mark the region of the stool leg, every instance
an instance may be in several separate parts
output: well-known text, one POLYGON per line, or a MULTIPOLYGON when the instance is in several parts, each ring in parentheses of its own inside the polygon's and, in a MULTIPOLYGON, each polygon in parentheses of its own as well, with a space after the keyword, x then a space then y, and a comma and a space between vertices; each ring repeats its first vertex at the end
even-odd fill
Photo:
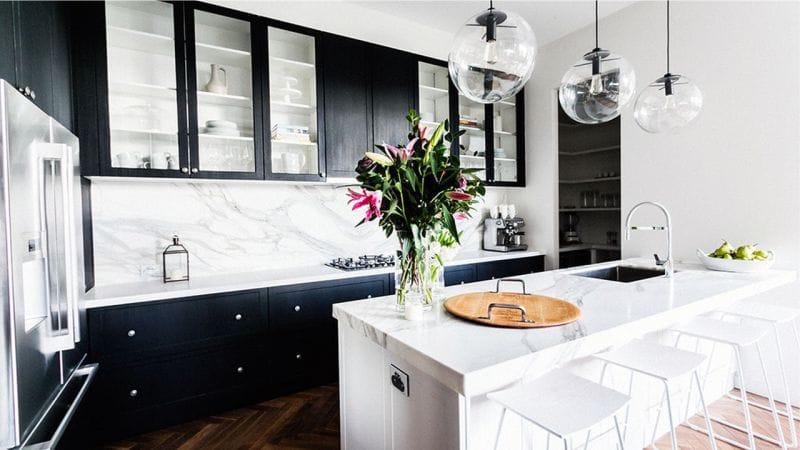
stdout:
MULTIPOLYGON (((496 436, 494 448, 496 450, 498 449, 499 440, 501 435, 502 428, 504 423, 505 416, 507 411, 505 407, 503 407, 500 420, 497 431, 496 436)), ((549 447, 549 442, 548 444, 548 449, 549 447)), ((549 439, 549 434, 548 437, 549 439)))
POLYGON ((666 392, 662 390, 662 395, 658 407, 657 414, 654 425, 653 432, 651 436, 651 440, 650 445, 651 447, 655 448, 655 441, 657 437, 657 429, 660 419, 663 406, 666 396, 666 392))
MULTIPOLYGON (((712 450, 717 450, 717 446, 715 437, 713 431, 709 413, 707 409, 707 405, 704 399, 703 389, 696 370, 695 370, 692 375, 695 382, 698 388, 700 401, 702 405, 703 413, 706 425, 708 432, 707 432, 710 442, 712 450)), ((691 391, 691 385, 689 390, 691 391)))
POLYGON ((748 437, 749 446, 751 449, 755 449, 755 439, 754 437, 752 423, 748 406, 748 401, 744 378, 744 373, 742 365, 740 350, 738 346, 734 346, 734 350, 737 366, 740 385, 740 390, 742 401, 747 433, 748 437))
POLYGON ((786 448, 786 444, 785 439, 778 415, 768 375, 764 361, 760 344, 757 341, 756 347, 761 368, 767 390, 769 403, 772 410, 772 415, 778 434, 778 439, 781 444, 781 448, 785 450, 786 448))
POLYGON ((674 424, 674 420, 670 394, 668 385, 666 381, 663 381, 668 413, 669 422, 670 426, 671 444, 672 450, 678 450, 677 444, 677 440, 676 431, 674 424))
POLYGON ((618 438, 619 446, 619 450, 624 450, 624 440, 621 432, 617 414, 614 414, 613 418, 617 436, 618 438))
POLYGON ((789 428, 791 440, 790 447, 797 447, 797 437, 790 391, 789 388, 786 373, 786 368, 784 363, 782 346, 780 342, 779 330, 776 323, 773 323, 773 328, 775 340, 778 359, 785 396, 785 403, 787 406, 787 415, 789 422, 789 428))
POLYGON ((570 449, 567 438, 562 438, 563 442, 564 450, 570 450, 570 449))
MULTIPOLYGON (((607 369, 609 363, 606 360, 603 364, 599 381, 599 383, 602 387, 603 384, 607 369)), ((584 446, 584 450, 587 450, 588 448, 589 443, 591 434, 591 429, 587 430, 585 442, 584 446)))

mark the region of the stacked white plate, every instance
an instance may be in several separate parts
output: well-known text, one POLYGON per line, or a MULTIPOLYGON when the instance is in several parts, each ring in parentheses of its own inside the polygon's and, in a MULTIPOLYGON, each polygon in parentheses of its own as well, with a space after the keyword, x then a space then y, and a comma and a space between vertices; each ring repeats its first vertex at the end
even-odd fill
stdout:
POLYGON ((213 135, 234 136, 240 136, 240 131, 239 131, 236 123, 230 121, 222 120, 210 120, 206 121, 204 133, 213 135))

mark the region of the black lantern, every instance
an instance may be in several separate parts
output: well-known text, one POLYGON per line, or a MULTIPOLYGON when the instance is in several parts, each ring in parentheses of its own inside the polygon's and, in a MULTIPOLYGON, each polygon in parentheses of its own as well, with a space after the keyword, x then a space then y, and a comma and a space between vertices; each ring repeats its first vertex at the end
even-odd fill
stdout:
POLYGON ((166 248, 162 254, 163 262, 163 283, 189 280, 189 256, 188 252, 184 246, 180 244, 178 236, 174 235, 172 239, 173 243, 166 248))

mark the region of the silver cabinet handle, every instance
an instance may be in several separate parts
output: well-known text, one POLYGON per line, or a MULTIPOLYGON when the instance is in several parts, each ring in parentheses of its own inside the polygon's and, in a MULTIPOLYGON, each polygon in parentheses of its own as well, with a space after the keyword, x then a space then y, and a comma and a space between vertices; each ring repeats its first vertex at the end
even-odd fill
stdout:
POLYGON ((300 305, 295 305, 294 307, 294 311, 297 312, 299 312, 301 309, 300 305))
POLYGON ((182 167, 181 170, 181 172, 185 174, 185 173, 189 173, 189 168, 187 167, 182 167))
POLYGON ((296 359, 298 360, 302 359, 302 354, 298 354, 300 353, 296 354, 296 359))
POLYGON ((240 314, 236 314, 235 316, 235 320, 238 321, 240 321, 242 319, 242 315, 240 314))
POLYGON ((136 331, 133 329, 132 329, 128 331, 127 334, 128 337, 134 337, 136 335, 136 331))
POLYGON ((191 171, 192 174, 197 174, 199 172, 198 168, 192 168, 191 171))
POLYGON ((240 367, 237 367, 236 371, 238 372, 236 373, 242 373, 244 372, 244 368, 242 366, 238 366, 240 367))
POLYGON ((134 389, 129 392, 129 396, 132 398, 137 396, 138 394, 138 390, 134 389))

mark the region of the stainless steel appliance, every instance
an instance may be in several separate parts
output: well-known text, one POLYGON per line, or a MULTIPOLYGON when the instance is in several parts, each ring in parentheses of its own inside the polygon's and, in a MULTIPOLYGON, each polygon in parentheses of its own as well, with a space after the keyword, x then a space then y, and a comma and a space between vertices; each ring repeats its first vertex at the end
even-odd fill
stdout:
POLYGON ((484 223, 483 250, 504 252, 513 251, 521 251, 527 249, 527 245, 522 243, 522 237, 526 233, 520 230, 525 224, 524 220, 518 216, 513 218, 486 218, 484 223))
POLYGON ((336 258, 325 264, 325 265, 347 271, 372 269, 382 267, 387 267, 394 266, 395 262, 395 257, 391 255, 364 255, 354 258, 336 258))
POLYGON ((567 213, 567 219, 568 227, 563 236, 563 242, 567 244, 573 244, 580 243, 581 239, 576 227, 579 221, 577 214, 571 213, 567 213))
POLYGON ((43 112, 5 81, 0 80, 0 232, 0 332, 0 448, 54 448, 59 441, 96 371, 96 365, 81 366, 86 354, 81 335, 85 314, 79 307, 78 296, 85 291, 83 268, 83 247, 78 139, 62 126, 43 112))

